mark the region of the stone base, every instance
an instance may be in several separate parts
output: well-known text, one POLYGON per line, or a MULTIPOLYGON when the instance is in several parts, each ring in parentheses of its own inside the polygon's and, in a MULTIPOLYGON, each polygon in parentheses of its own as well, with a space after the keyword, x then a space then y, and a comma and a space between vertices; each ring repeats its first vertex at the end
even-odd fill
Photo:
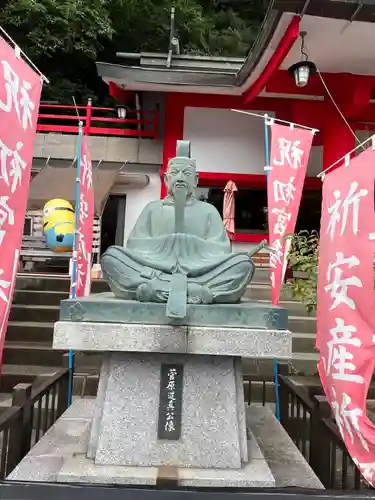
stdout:
POLYGON ((107 355, 101 370, 95 414, 92 426, 88 457, 98 465, 157 467, 165 465, 179 467, 230 469, 240 469, 243 463, 248 462, 248 456, 242 371, 240 358, 217 356, 209 356, 133 353, 113 353, 107 355), (168 439, 158 436, 160 379, 162 365, 177 365, 183 368, 182 394, 176 398, 182 400, 182 416, 176 425, 181 427, 180 438, 168 439))
MULTIPOLYGON (((178 485, 184 487, 234 487, 238 488, 247 487, 275 487, 275 480, 255 441, 249 443, 249 448, 253 442, 255 456, 250 458, 250 462, 238 470, 183 468, 177 468, 178 485)), ((158 467, 129 467, 119 466, 97 465, 91 460, 82 455, 78 455, 65 462, 57 477, 57 482, 86 482, 100 484, 145 485, 156 485, 158 476, 158 467)))
MULTIPOLYGON (((115 298, 114 294, 110 292, 106 292, 75 299, 66 299, 61 302, 60 321, 80 321, 92 323, 114 323, 163 325, 176 324, 176 320, 166 317, 166 304, 154 303, 143 303, 132 300, 124 300, 115 298)), ((255 329, 286 330, 288 326, 288 317, 287 310, 280 307, 265 303, 244 299, 238 304, 187 304, 187 316, 183 319, 181 324, 187 326, 225 326, 235 328, 247 328, 249 324, 255 329)))
MULTIPOLYGON (((118 483, 136 485, 153 485, 156 481, 156 468, 107 466, 95 466, 92 461, 86 459, 90 427, 94 412, 94 400, 83 399, 74 401, 72 405, 36 445, 6 479, 27 482, 54 482, 58 481, 71 482, 105 483, 110 484, 118 483), (133 477, 128 472, 132 471, 133 477)), ((197 469, 178 469, 179 485, 192 486, 213 486, 241 487, 245 485, 250 487, 267 486, 285 487, 292 486, 304 488, 322 488, 321 484, 290 438, 281 426, 270 409, 266 407, 253 406, 247 409, 247 419, 250 438, 249 453, 251 460, 248 466, 238 471, 197 469)))
MULTIPOLYGON (((268 359, 290 359, 292 355, 292 334, 289 330, 259 329, 246 327, 238 328, 223 326, 210 327, 174 326, 170 325, 93 322, 77 321, 57 321, 54 326, 53 349, 98 352, 130 352, 163 353, 233 356, 245 358, 268 359)), ((226 320, 221 320, 226 324, 226 320)))

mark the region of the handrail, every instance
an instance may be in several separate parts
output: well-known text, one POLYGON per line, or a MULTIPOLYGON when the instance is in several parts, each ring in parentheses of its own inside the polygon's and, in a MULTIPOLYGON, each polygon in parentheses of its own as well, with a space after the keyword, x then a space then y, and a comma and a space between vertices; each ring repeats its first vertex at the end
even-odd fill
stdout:
POLYGON ((45 380, 38 386, 33 388, 31 383, 18 384, 14 387, 12 397, 12 406, 3 412, 0 416, 0 434, 2 443, 0 461, 0 480, 4 479, 16 466, 55 422, 67 408, 68 398, 68 389, 69 373, 66 355, 63 355, 63 368, 45 380))
POLYGON ((32 403, 36 403, 35 402, 39 397, 43 397, 45 394, 51 387, 53 385, 63 376, 69 372, 68 368, 62 368, 57 372, 53 375, 47 378, 46 380, 36 387, 32 389, 31 398, 30 398, 32 403))
POLYGON ((297 397, 310 412, 312 412, 315 408, 313 400, 312 400, 307 392, 302 388, 293 383, 293 382, 290 378, 283 375, 279 375, 279 381, 282 381, 288 388, 293 395, 297 397))
POLYGON ((57 104, 40 104, 37 127, 37 132, 68 133, 72 133, 76 134, 78 131, 78 118, 84 122, 84 130, 86 135, 122 136, 157 139, 159 134, 159 109, 153 109, 127 110, 126 118, 118 118, 116 108, 102 107, 94 107, 90 102, 85 106, 77 106, 57 104), (115 115, 116 116, 108 116, 108 113, 115 115), (68 122, 76 122, 74 125, 68 122))
POLYGON ((22 410, 22 407, 11 406, 1 413, 0 418, 0 433, 3 429, 3 427, 7 427, 9 426, 5 424, 8 424, 14 420, 22 410))

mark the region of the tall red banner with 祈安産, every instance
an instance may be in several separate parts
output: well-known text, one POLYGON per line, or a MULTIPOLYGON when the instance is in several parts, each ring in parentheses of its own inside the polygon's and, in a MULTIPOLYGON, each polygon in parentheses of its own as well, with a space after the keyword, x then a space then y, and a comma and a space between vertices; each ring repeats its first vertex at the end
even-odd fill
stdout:
POLYGON ((82 137, 81 153, 80 174, 79 207, 77 255, 77 270, 76 277, 77 281, 76 290, 76 297, 82 297, 90 294, 91 286, 91 267, 93 240, 93 232, 95 205, 93 184, 92 167, 91 159, 87 147, 86 137, 82 137))
POLYGON ((290 240, 286 240, 286 235, 293 234, 296 222, 314 134, 314 130, 281 125, 272 122, 271 126, 271 141, 270 160, 268 180, 268 211, 269 243, 274 252, 270 254, 271 303, 276 305, 278 304, 282 285, 285 273, 290 245, 290 240))
POLYGON ((0 368, 2 364, 2 354, 10 309, 12 303, 24 226, 28 195, 36 129, 42 84, 41 77, 32 70, 30 66, 21 59, 19 52, 10 46, 0 36, 0 368))
POLYGON ((317 328, 317 347, 320 351, 319 374, 326 394, 331 406, 340 433, 353 460, 371 485, 375 487, 375 428, 366 415, 366 399, 375 364, 375 301, 373 275, 375 242, 374 186, 375 174, 375 153, 372 147, 351 160, 347 167, 343 166, 326 175, 323 184, 323 194, 319 252, 317 328))

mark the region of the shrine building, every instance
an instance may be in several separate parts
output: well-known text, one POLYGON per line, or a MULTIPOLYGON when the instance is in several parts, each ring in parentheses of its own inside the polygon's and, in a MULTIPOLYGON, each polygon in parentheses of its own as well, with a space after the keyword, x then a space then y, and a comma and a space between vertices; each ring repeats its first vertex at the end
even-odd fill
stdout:
MULTIPOLYGON (((231 109, 245 110, 319 129, 313 143, 298 221, 297 229, 318 229, 320 220, 321 184, 317 174, 354 148, 358 143, 372 134, 375 126, 375 57, 371 49, 375 44, 375 4, 370 1, 297 0, 293 1, 275 0, 265 19, 256 41, 246 58, 207 57, 180 55, 171 47, 170 54, 140 53, 118 53, 119 64, 97 62, 98 73, 109 86, 119 105, 128 103, 132 93, 141 96, 142 105, 147 107, 151 103, 159 109, 161 114, 160 135, 163 145, 162 167, 160 173, 160 197, 165 195, 162 175, 169 159, 175 155, 176 139, 190 139, 199 174, 199 196, 222 209, 223 189, 227 181, 232 180, 237 184, 235 225, 236 231, 232 239, 235 244, 260 242, 267 234, 267 204, 265 167, 264 120, 258 117, 237 113, 231 109)), ((151 198, 143 196, 136 208, 140 211, 151 198)))
MULTIPOLYGON (((369 0, 353 1, 327 0, 273 0, 254 44, 246 58, 208 57, 185 55, 175 35, 167 53, 117 53, 118 63, 97 62, 97 70, 117 103, 117 108, 96 108, 90 103, 79 108, 94 166, 102 177, 96 205, 102 208, 96 220, 99 256, 110 244, 124 244, 145 204, 166 194, 163 177, 168 161, 176 152, 176 140, 190 140, 199 175, 198 196, 222 210, 225 183, 233 180, 238 190, 235 195, 235 233, 230 235, 234 249, 245 249, 268 237, 264 122, 264 118, 232 111, 240 110, 288 121, 317 129, 312 147, 296 230, 319 230, 322 182, 316 176, 373 134, 375 129, 375 55, 371 49, 375 44, 375 2, 369 0)), ((74 164, 76 153, 77 118, 75 107, 43 103, 40 108, 25 233, 42 238, 41 209, 47 199, 66 196, 51 191, 51 184, 62 185, 67 178, 68 167, 74 164), (44 168, 45 163, 56 168, 54 172, 44 168)))

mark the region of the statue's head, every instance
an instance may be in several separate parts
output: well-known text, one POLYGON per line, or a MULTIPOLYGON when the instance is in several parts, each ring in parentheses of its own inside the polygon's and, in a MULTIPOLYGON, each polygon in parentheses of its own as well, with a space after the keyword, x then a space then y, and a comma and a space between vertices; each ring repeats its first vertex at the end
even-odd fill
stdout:
POLYGON ((163 177, 168 190, 168 194, 173 197, 176 189, 176 187, 184 187, 187 192, 187 196, 191 198, 195 195, 195 191, 198 183, 198 175, 196 171, 196 161, 187 157, 175 157, 169 161, 167 170, 163 177))

